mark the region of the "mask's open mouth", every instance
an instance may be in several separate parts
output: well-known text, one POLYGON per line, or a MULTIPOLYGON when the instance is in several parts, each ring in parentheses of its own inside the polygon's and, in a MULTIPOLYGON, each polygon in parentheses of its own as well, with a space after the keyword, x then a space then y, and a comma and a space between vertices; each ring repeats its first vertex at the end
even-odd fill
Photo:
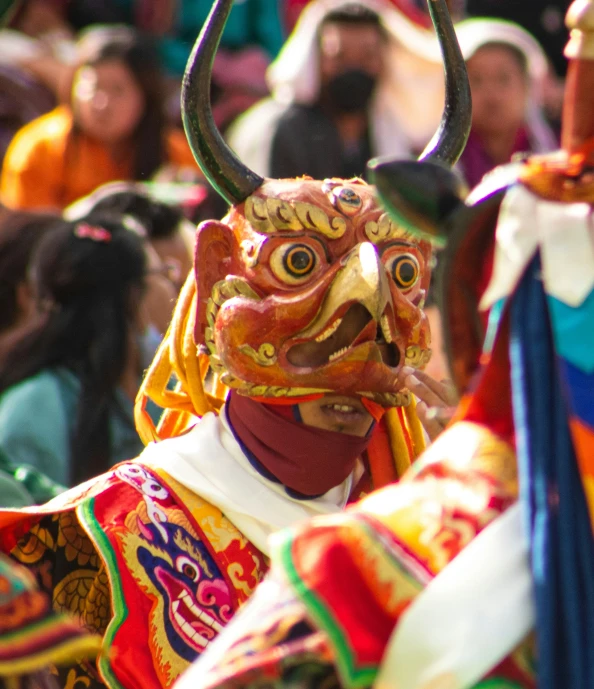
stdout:
POLYGON ((348 354, 353 348, 367 342, 375 342, 379 348, 384 364, 395 369, 400 363, 401 356, 398 347, 388 340, 392 340, 387 323, 387 316, 382 316, 382 323, 376 322, 366 307, 359 303, 353 303, 342 317, 337 316, 330 320, 327 327, 314 338, 308 341, 291 346, 286 355, 288 362, 293 366, 301 368, 317 368, 337 360, 348 354))

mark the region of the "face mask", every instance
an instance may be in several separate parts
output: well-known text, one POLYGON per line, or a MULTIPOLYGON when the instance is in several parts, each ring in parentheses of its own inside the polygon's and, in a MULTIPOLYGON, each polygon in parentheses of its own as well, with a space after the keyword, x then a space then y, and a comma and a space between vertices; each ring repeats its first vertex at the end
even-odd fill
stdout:
POLYGON ((377 79, 361 69, 350 69, 332 78, 328 83, 326 87, 328 98, 333 108, 340 112, 348 113, 364 110, 367 106, 373 93, 377 79))
POLYGON ((138 335, 137 341, 139 352, 140 364, 143 371, 144 371, 150 367, 163 338, 159 332, 153 324, 150 324, 143 333, 138 335))

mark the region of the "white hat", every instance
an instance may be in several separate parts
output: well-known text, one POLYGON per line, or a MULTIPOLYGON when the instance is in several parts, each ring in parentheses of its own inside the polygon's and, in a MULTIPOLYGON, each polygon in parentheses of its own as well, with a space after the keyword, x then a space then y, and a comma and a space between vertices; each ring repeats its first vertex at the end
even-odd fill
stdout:
POLYGON ((499 19, 485 18, 473 18, 457 23, 456 31, 464 59, 469 60, 481 47, 491 43, 506 44, 516 49, 525 56, 530 79, 538 83, 546 77, 548 70, 548 64, 546 55, 538 42, 531 34, 515 23, 499 19))

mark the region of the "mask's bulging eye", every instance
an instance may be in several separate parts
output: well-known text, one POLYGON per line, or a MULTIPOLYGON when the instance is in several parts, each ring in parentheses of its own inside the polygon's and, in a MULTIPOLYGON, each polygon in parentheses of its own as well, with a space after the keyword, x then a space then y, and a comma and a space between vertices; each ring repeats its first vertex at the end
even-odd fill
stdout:
POLYGON ((315 256, 309 247, 298 245, 287 252, 283 259, 284 266, 288 273, 295 277, 302 277, 310 273, 315 265, 315 256))
POLYGON ((332 190, 333 198, 333 203, 336 208, 344 214, 348 216, 355 215, 361 209, 362 203, 361 197, 353 190, 347 187, 332 190))
POLYGON ((389 263, 389 271, 392 278, 399 288, 405 290, 412 288, 419 278, 420 272, 419 264, 416 258, 410 254, 404 254, 396 257, 389 263))
POLYGON ((271 255, 271 268, 277 278, 286 283, 291 284, 298 284, 306 279, 313 272, 316 267, 318 262, 318 258, 314 250, 309 246, 305 244, 291 244, 278 247, 271 255))

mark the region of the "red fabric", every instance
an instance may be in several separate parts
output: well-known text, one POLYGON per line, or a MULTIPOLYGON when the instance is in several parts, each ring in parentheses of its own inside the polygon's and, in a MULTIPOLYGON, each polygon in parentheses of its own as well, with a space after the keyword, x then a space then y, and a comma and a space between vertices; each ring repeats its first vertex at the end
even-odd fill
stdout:
MULTIPOLYGON (((386 588, 382 591, 384 597, 377 597, 379 586, 374 590, 369 584, 369 574, 361 566, 361 558, 367 544, 362 537, 366 527, 353 528, 347 521, 344 526, 320 526, 306 531, 294 539, 291 546, 291 559, 295 572, 301 581, 297 585, 298 590, 314 592, 321 605, 315 607, 326 619, 323 623, 324 629, 333 628, 345 638, 358 670, 378 666, 396 622, 393 606, 391 610, 385 598, 386 588), (373 624, 365 624, 366 620, 373 620, 373 624), (331 610, 331 615, 325 616, 331 610)), ((373 523, 388 543, 394 542, 394 536, 378 522, 373 523)), ((368 564, 380 568, 381 560, 368 564)))
POLYGON ((357 460, 365 450, 370 441, 369 437, 360 437, 311 427, 296 421, 248 397, 231 393, 227 407, 230 423, 238 438, 259 463, 285 486, 306 496, 320 495, 343 482, 354 469, 357 460))
POLYGON ((483 366, 477 374, 477 381, 476 388, 462 399, 455 420, 463 420, 485 425, 500 437, 511 445, 515 446, 514 424, 512 415, 510 370, 509 355, 509 312, 503 318, 495 346, 491 354, 482 361, 483 366))
POLYGON ((367 451, 367 455, 372 479, 373 489, 376 490, 398 481, 398 476, 393 456, 387 428, 384 419, 375 426, 367 451))
POLYGON ((363 405, 376 422, 380 422, 387 410, 386 408, 371 400, 365 397, 361 397, 361 401, 363 405))

